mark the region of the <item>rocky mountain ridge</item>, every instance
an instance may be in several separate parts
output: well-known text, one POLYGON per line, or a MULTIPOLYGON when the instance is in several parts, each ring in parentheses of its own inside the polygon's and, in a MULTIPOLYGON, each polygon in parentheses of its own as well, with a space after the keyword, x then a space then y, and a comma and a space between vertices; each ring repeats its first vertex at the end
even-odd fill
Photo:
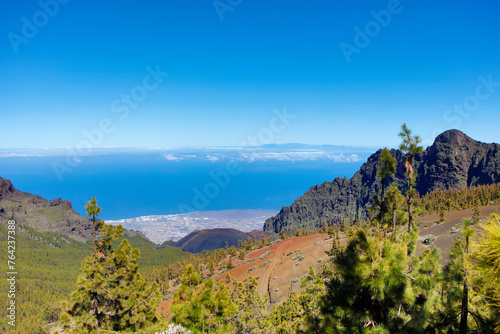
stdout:
MULTIPOLYGON (((299 228, 319 226, 324 222, 328 223, 339 222, 343 219, 350 220, 367 218, 367 207, 371 203, 373 194, 380 193, 381 187, 381 182, 376 176, 380 167, 379 160, 382 149, 376 152, 372 154, 351 179, 345 178, 337 178, 332 181, 311 187, 304 195, 295 200, 291 206, 283 207, 278 215, 268 219, 265 223, 263 228, 264 232, 275 232, 295 230, 299 228)), ((477 141, 458 130, 448 130, 437 136, 434 143, 423 152, 415 156, 414 163, 414 169, 418 175, 416 188, 420 195, 439 189, 462 188, 479 185, 500 182, 500 145, 495 143, 489 144, 477 141)), ((391 153, 397 162, 397 172, 388 182, 395 182, 399 189, 404 193, 408 188, 404 165, 405 157, 403 151, 392 149, 391 153)))
MULTIPOLYGON (((8 220, 15 220, 17 224, 29 226, 39 232, 57 232, 81 241, 89 240, 92 235, 92 230, 88 217, 82 217, 74 210, 70 201, 59 198, 50 201, 40 196, 17 190, 14 186, 11 181, 0 177, 0 224, 6 224, 8 220)), ((135 231, 126 230, 124 234, 128 236, 138 235, 147 239, 143 234, 135 231)))

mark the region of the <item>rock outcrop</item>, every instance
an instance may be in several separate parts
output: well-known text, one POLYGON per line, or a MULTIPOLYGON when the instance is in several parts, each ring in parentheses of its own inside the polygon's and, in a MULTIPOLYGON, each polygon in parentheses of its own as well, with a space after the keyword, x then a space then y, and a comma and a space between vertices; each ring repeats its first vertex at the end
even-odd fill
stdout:
MULTIPOLYGON (((367 207, 371 203, 373 195, 381 191, 381 182, 376 176, 380 167, 379 159, 382 149, 378 151, 371 155, 351 179, 343 178, 337 178, 332 181, 311 187, 305 194, 296 200, 291 206, 283 207, 278 215, 268 219, 265 223, 263 228, 264 232, 276 232, 294 230, 299 228, 319 226, 324 222, 330 223, 367 217, 367 207)), ((500 145, 482 143, 469 137, 459 130, 449 130, 439 135, 431 146, 422 153, 415 156, 414 168, 418 175, 416 188, 421 196, 436 189, 462 188, 473 186, 500 182, 500 145)), ((404 193, 408 188, 404 164, 405 156, 402 151, 392 149, 391 154, 397 161, 397 172, 388 182, 395 182, 399 189, 404 193)))

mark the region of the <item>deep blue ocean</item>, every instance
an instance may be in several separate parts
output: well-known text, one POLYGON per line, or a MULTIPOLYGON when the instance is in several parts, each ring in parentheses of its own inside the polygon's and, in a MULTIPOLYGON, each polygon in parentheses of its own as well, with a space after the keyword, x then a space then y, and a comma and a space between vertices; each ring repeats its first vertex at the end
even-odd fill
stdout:
POLYGON ((270 209, 279 210, 283 206, 289 205, 312 186, 344 176, 351 177, 364 161, 350 162, 334 162, 330 160, 304 161, 243 161, 228 169, 227 160, 216 161, 198 160, 172 161, 161 159, 155 154, 133 155, 118 155, 96 156, 85 157, 78 166, 65 173, 63 179, 59 179, 53 169, 54 157, 6 158, 0 159, 0 176, 12 181, 16 189, 45 197, 50 200, 60 197, 71 201, 75 210, 81 214, 85 214, 85 203, 94 195, 102 208, 100 219, 117 219, 148 215, 172 214, 190 211, 235 209, 270 209))

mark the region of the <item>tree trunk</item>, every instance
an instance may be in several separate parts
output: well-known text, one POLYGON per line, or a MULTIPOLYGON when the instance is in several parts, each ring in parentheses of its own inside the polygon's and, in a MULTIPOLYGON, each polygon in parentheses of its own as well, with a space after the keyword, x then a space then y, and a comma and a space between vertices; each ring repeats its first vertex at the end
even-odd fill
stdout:
POLYGON ((382 225, 382 220, 385 213, 385 203, 384 199, 385 195, 385 181, 387 180, 383 179, 385 180, 381 180, 381 195, 380 208, 379 217, 379 221, 382 225))
POLYGON ((467 274, 466 272, 464 279, 463 294, 462 298, 461 317, 460 323, 459 334, 466 334, 467 332, 467 327, 468 307, 468 291, 467 278, 467 274))
POLYGON ((408 178, 408 212, 409 216, 408 225, 408 231, 411 235, 412 232, 413 216, 412 208, 413 200, 413 165, 412 167, 413 161, 413 155, 410 155, 405 162, 405 166, 407 170, 408 178))
POLYGON ((393 240, 395 240, 396 236, 396 216, 397 210, 395 209, 393 209, 392 224, 392 230, 393 236, 393 240))
POLYGON ((96 250, 96 232, 95 221, 95 217, 93 217, 92 221, 91 219, 92 224, 92 228, 93 244, 93 256, 92 254, 93 259, 93 263, 95 264, 96 250))
POLYGON ((408 210, 409 216, 408 227, 408 231, 411 235, 412 231, 413 217, 412 209, 413 195, 410 194, 409 196, 408 203, 408 210))

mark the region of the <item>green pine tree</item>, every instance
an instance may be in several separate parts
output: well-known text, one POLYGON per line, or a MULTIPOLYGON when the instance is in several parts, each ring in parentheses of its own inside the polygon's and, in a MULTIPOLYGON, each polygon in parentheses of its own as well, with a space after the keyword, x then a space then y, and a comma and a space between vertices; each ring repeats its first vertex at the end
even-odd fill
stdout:
POLYGON ((159 301, 159 292, 156 285, 149 285, 138 271, 139 250, 131 248, 128 240, 124 239, 116 249, 112 249, 112 242, 120 237, 123 232, 123 227, 119 225, 115 227, 108 225, 96 218, 100 210, 94 197, 87 205, 87 210, 93 222, 95 233, 93 239, 94 254, 83 261, 81 267, 81 274, 77 282, 78 288, 71 294, 69 302, 66 306, 66 311, 62 316, 65 328, 70 333, 95 333, 105 331, 136 333, 154 324, 160 323, 160 317, 156 314, 159 301))
POLYGON ((467 320, 469 312, 469 282, 470 252, 470 237, 475 233, 470 227, 474 222, 470 219, 464 219, 463 223, 464 227, 462 231, 465 241, 465 247, 463 255, 464 270, 463 291, 462 296, 461 313, 460 318, 461 318, 459 330, 459 334, 466 334, 468 330, 467 327, 468 327, 467 320))
POLYGON ((299 299, 305 316, 305 323, 307 324, 306 333, 322 333, 321 323, 322 317, 320 306, 320 301, 326 291, 324 282, 321 276, 316 274, 315 270, 310 266, 308 273, 301 280, 301 285, 305 288, 300 295, 299 299))
POLYGON ((269 316, 270 322, 276 334, 303 333, 306 329, 305 326, 306 322, 304 310, 299 299, 300 297, 298 291, 292 291, 292 284, 290 286, 287 298, 280 304, 274 307, 269 316))
POLYGON ((402 204, 404 199, 402 195, 396 185, 393 182, 387 190, 386 198, 390 211, 392 214, 392 237, 394 241, 396 238, 396 231, 397 215, 398 209, 401 205, 402 204))
POLYGON ((387 202, 385 197, 385 193, 386 185, 388 178, 395 174, 396 170, 396 159, 392 157, 390 151, 385 147, 380 154, 379 162, 381 166, 377 173, 377 177, 381 179, 381 188, 380 205, 378 217, 379 222, 382 224, 388 208, 387 202))
POLYGON ((438 328, 443 331, 447 331, 451 333, 459 333, 460 310, 462 301, 464 278, 464 259, 463 255, 465 249, 463 240, 457 239, 448 254, 451 260, 443 267, 443 276, 441 294, 441 299, 442 309, 437 315, 439 324, 438 328))
POLYGON ((334 258, 334 275, 327 285, 327 292, 322 302, 324 317, 323 332, 328 333, 393 333, 425 331, 431 324, 430 316, 438 299, 432 295, 438 276, 438 252, 429 250, 420 256, 412 254, 410 245, 416 235, 409 235, 401 240, 394 241, 369 235, 362 229, 357 229, 349 239, 347 247, 342 251, 337 253, 334 258))
POLYGON ((406 174, 408 178, 408 189, 407 193, 408 197, 408 213, 409 217, 408 224, 408 232, 411 233, 413 226, 413 198, 416 194, 416 190, 414 189, 416 176, 416 173, 414 172, 413 165, 415 155, 423 151, 423 147, 419 145, 421 142, 420 136, 412 136, 412 132, 407 126, 405 122, 401 127, 401 132, 397 135, 402 138, 402 142, 400 145, 401 150, 406 153, 406 158, 405 162, 406 174))
POLYGON ((481 211, 479 206, 478 201, 474 201, 473 214, 472 219, 474 224, 479 223, 481 215, 481 211))
POLYGON ((442 223, 446 221, 445 215, 446 213, 446 211, 444 207, 441 207, 439 210, 439 218, 438 223, 442 223))
POLYGON ((181 279, 181 284, 174 294, 173 303, 171 307, 172 319, 175 323, 182 325, 187 328, 191 328, 199 323, 201 318, 201 307, 198 296, 196 292, 196 288, 201 282, 201 277, 192 264, 188 264, 181 279))
POLYGON ((496 214, 492 214, 486 222, 480 223, 480 227, 483 231, 481 236, 474 248, 474 269, 477 276, 482 278, 481 282, 484 288, 484 294, 488 303, 492 310, 492 318, 495 322, 495 332, 500 334, 500 216, 496 214))
POLYGON ((469 333, 491 333, 490 329, 494 327, 490 321, 491 313, 489 307, 485 299, 488 290, 487 286, 492 282, 495 287, 494 277, 489 277, 477 270, 476 265, 481 262, 484 258, 480 253, 476 253, 473 260, 467 243, 471 242, 470 238, 472 231, 470 227, 472 221, 469 219, 464 222, 463 234, 465 238, 456 240, 449 252, 450 261, 444 266, 442 275, 441 302, 442 307, 436 314, 436 329, 443 332, 456 333, 464 332, 469 333))
POLYGON ((228 321, 234 313, 236 306, 231 298, 230 292, 226 285, 220 281, 216 283, 211 278, 207 280, 200 286, 201 278, 192 265, 188 264, 185 272, 182 278, 182 283, 174 295, 173 303, 171 307, 173 321, 191 330, 210 333, 218 331, 224 332, 228 332, 229 325, 228 321))
POLYGON ((257 290, 258 286, 257 280, 252 276, 246 276, 242 283, 234 286, 237 291, 233 292, 233 295, 237 296, 236 302, 237 306, 237 310, 232 318, 232 322, 234 326, 234 332, 238 333, 259 334, 268 332, 266 329, 268 326, 266 315, 264 314, 266 301, 263 301, 260 297, 257 290))

